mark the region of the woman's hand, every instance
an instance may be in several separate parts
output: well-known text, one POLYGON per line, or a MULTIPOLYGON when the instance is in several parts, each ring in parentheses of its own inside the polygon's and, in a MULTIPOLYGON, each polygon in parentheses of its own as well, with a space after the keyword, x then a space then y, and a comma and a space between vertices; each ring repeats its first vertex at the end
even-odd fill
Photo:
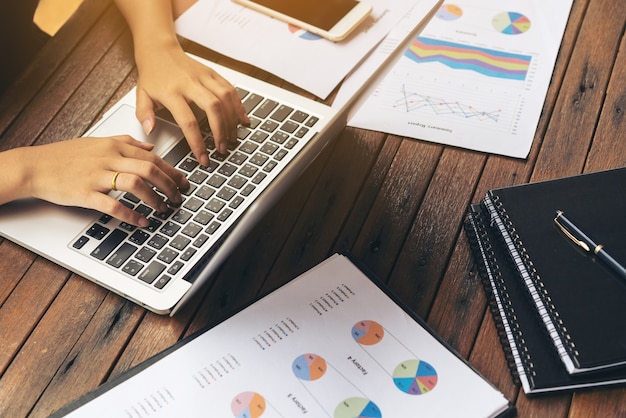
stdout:
POLYGON ((137 117, 148 134, 155 126, 155 106, 162 105, 169 110, 182 130, 194 154, 201 164, 207 166, 209 162, 205 144, 201 135, 198 122, 190 107, 190 103, 194 103, 206 113, 217 150, 223 153, 227 152, 228 142, 237 140, 237 125, 248 124, 249 120, 238 95, 233 86, 215 71, 186 55, 177 42, 165 43, 158 48, 143 49, 135 53, 139 76, 137 84, 137 117))
MULTIPOLYGON (((189 105, 193 103, 206 113, 218 151, 226 154, 228 142, 237 140, 237 127, 239 123, 248 124, 249 120, 234 87, 213 70, 196 61, 185 54, 177 38, 173 21, 172 0, 114 0, 129 25, 133 36, 135 58, 139 75, 137 85, 137 117, 147 134, 155 127, 154 109, 158 106, 165 106, 180 126, 195 156, 201 164, 207 166, 210 161, 199 129, 199 125, 189 105)), ((178 10, 183 5, 176 5, 178 10)))
POLYGON ((124 222, 143 227, 148 226, 149 222, 144 216, 122 204, 108 194, 113 188, 131 193, 159 212, 167 211, 167 206, 162 197, 153 190, 153 185, 173 203, 178 204, 182 201, 180 190, 185 190, 190 186, 185 176, 162 159, 150 152, 152 145, 135 140, 128 136, 120 136, 109 138, 79 138, 51 144, 13 149, 0 154, 0 161, 10 165, 6 168, 14 178, 12 183, 10 177, 4 187, 12 185, 17 190, 0 190, 0 203, 17 198, 34 197, 46 200, 57 204, 86 207, 106 213, 124 222))

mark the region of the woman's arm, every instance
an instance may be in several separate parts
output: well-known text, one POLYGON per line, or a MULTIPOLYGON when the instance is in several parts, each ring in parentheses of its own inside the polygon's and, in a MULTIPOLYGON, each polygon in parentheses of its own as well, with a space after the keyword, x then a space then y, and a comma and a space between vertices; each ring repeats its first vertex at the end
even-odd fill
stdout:
POLYGON ((209 159, 199 130, 198 123, 189 105, 192 102, 206 112, 218 151, 226 153, 228 141, 236 140, 237 124, 250 122, 234 87, 213 70, 199 63, 186 55, 177 40, 173 20, 171 0, 114 0, 129 24, 133 37, 136 62, 139 74, 137 86, 137 116, 145 131, 149 132, 153 129, 155 122, 154 110, 156 105, 162 105, 168 108, 183 131, 195 156, 204 165, 208 165, 209 159))

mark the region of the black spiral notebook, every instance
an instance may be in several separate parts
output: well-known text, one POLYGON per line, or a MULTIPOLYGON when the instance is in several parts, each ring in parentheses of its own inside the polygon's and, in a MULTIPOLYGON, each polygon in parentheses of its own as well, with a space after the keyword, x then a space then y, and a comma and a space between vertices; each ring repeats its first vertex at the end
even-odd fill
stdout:
MULTIPOLYGON (((508 319, 512 327, 518 322, 526 328, 522 342, 532 340, 539 333, 549 344, 549 356, 556 355, 558 365, 567 375, 594 373, 598 376, 583 376, 581 380, 600 382, 605 378, 599 376, 617 369, 610 381, 626 376, 626 333, 623 326, 626 321, 626 282, 603 262, 580 249, 559 230, 554 222, 555 210, 562 210, 578 223, 580 227, 601 242, 617 260, 626 260, 626 168, 622 168, 512 187, 490 190, 480 205, 473 205, 468 214, 467 231, 473 231, 471 219, 482 220, 483 233, 474 235, 472 248, 476 259, 487 266, 487 277, 490 269, 502 277, 499 281, 520 292, 499 292, 499 297, 503 299, 501 308, 522 309, 523 315, 518 313, 508 319), (480 244, 493 249, 487 254, 481 252, 480 244)), ((537 356, 546 357, 536 346, 531 363, 537 365, 537 356)), ((497 294, 494 280, 483 277, 488 283, 492 294, 497 294)))
MULTIPOLYGON (((478 203, 469 207, 465 223, 466 232, 485 292, 490 303, 490 307, 513 379, 520 384, 527 395, 622 385, 626 384, 626 368, 616 368, 594 373, 570 374, 563 365, 549 335, 530 298, 526 288, 495 231, 490 225, 490 219, 478 203)), ((622 324, 615 324, 617 330, 622 324)))

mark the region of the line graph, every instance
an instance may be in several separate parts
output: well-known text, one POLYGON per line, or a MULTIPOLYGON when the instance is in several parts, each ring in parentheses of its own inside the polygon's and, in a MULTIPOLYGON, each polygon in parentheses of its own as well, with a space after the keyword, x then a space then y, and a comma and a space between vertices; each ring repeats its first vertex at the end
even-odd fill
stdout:
POLYGON ((433 113, 438 116, 443 115, 452 115, 467 119, 472 119, 480 121, 489 121, 497 123, 502 115, 503 110, 499 109, 486 111, 477 109, 472 104, 465 104, 455 100, 452 101, 415 92, 407 93, 405 84, 402 87, 402 97, 395 102, 392 107, 400 110, 404 109, 407 113, 422 109, 432 110, 433 113))

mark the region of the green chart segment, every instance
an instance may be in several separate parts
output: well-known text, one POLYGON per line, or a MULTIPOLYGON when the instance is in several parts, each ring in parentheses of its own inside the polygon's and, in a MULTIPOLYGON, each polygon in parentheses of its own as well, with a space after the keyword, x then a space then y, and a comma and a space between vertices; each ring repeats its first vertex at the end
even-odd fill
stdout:
POLYGON ((412 395, 419 395, 427 393, 434 389, 438 381, 438 377, 435 369, 429 363, 416 359, 411 359, 401 363, 394 369, 393 376, 393 380, 397 388, 406 393, 412 395))
POLYGON ((341 402, 336 408, 334 412, 333 418, 382 418, 382 412, 376 404, 365 398, 357 397, 349 398, 341 402))

